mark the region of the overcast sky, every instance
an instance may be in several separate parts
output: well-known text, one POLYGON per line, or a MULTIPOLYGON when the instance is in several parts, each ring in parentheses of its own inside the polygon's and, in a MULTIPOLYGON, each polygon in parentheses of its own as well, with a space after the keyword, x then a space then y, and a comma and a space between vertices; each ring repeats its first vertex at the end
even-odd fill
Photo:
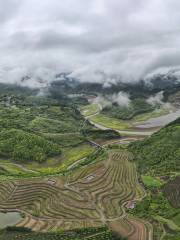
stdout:
POLYGON ((0 82, 17 82, 23 75, 31 75, 35 80, 31 80, 31 84, 35 84, 38 77, 42 78, 47 81, 53 79, 53 75, 58 72, 65 71, 72 72, 72 76, 76 76, 83 81, 105 81, 114 82, 117 78, 123 81, 136 81, 141 78, 146 76, 152 72, 156 72, 180 66, 180 0, 68 0, 0 0, 0 82))

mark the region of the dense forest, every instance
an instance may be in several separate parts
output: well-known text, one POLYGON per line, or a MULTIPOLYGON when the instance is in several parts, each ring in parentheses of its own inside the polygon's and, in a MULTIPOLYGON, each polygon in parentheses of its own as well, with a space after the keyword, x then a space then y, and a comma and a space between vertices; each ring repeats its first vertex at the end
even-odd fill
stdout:
POLYGON ((134 154, 140 170, 143 173, 151 172, 153 174, 171 174, 171 172, 178 172, 180 169, 180 118, 174 122, 163 128, 158 132, 153 134, 152 136, 142 141, 138 141, 131 144, 129 148, 134 154))
POLYGON ((8 159, 18 162, 29 162, 33 161, 41 163, 51 157, 61 155, 61 149, 64 147, 73 147, 91 140, 102 139, 100 138, 109 139, 120 137, 118 133, 110 130, 107 131, 97 130, 87 121, 86 122, 78 109, 78 104, 84 104, 85 100, 80 97, 70 98, 66 96, 66 100, 62 96, 61 92, 55 95, 53 94, 47 94, 43 96, 39 96, 37 91, 16 86, 15 87, 3 85, 4 92, 0 93, 0 157, 1 161, 8 159))
POLYGON ((1 158, 10 158, 14 160, 21 161, 44 161, 48 157, 57 155, 61 153, 61 146, 56 143, 52 141, 47 139, 48 137, 43 136, 44 133, 60 133, 79 132, 80 125, 83 120, 80 115, 77 114, 73 108, 62 108, 54 101, 50 99, 41 98, 37 97, 29 97, 25 98, 21 95, 10 95, 1 95, 0 100, 0 132, 1 130, 0 138, 0 154, 1 158))
POLYGON ((8 227, 5 229, 0 231, 0 240, 5 240, 3 239, 10 240, 81 240, 87 238, 89 238, 93 240, 126 240, 125 238, 121 238, 121 237, 114 233, 106 227, 94 228, 89 228, 79 229, 68 231, 56 232, 48 233, 32 232, 30 229, 14 227, 8 227))

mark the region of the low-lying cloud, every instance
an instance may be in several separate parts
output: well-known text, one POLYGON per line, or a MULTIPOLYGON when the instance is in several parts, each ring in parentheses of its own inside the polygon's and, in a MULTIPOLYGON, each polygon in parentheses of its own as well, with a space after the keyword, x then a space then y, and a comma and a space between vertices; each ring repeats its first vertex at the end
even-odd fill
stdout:
POLYGON ((93 99, 92 103, 94 104, 98 104, 100 109, 102 110, 103 109, 106 107, 110 107, 112 105, 112 101, 110 101, 110 99, 106 96, 100 96, 99 94, 99 96, 94 99, 93 99))
POLYGON ((153 106, 159 105, 163 105, 164 104, 163 100, 164 96, 163 95, 163 91, 161 91, 159 92, 153 96, 151 96, 147 99, 147 103, 151 104, 153 106))
POLYGON ((61 72, 71 72, 71 76, 77 78, 81 81, 98 82, 102 82, 105 87, 112 83, 119 81, 126 82, 134 82, 149 75, 154 72, 158 73, 163 69, 180 68, 180 33, 179 25, 180 19, 180 1, 178 0, 110 0, 93 0, 89 1, 79 0, 68 0, 64 1, 54 0, 45 0, 41 1, 31 0, 0 0, 0 27, 1 31, 0 38, 0 82, 11 83, 18 83, 29 86, 36 87, 49 84, 54 78, 55 74, 61 72), (24 76, 30 76, 30 80, 19 82, 24 76))
POLYGON ((113 94, 111 97, 111 99, 113 103, 117 103, 119 106, 124 107, 128 107, 131 101, 128 94, 124 92, 120 92, 117 94, 113 94))
POLYGON ((128 107, 131 101, 129 96, 130 95, 126 93, 121 91, 122 92, 120 92, 116 94, 101 96, 96 97, 93 101, 94 104, 99 104, 100 108, 103 109, 106 107, 108 107, 115 103, 121 107, 128 107))

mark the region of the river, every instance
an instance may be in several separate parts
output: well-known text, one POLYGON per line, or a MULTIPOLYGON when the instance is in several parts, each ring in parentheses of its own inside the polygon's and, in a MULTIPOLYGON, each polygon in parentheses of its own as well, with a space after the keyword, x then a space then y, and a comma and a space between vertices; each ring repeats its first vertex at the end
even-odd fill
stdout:
POLYGON ((162 127, 177 119, 179 116, 180 118, 180 110, 177 110, 177 111, 170 113, 169 114, 154 118, 148 120, 140 124, 136 125, 137 128, 147 129, 149 128, 162 127))

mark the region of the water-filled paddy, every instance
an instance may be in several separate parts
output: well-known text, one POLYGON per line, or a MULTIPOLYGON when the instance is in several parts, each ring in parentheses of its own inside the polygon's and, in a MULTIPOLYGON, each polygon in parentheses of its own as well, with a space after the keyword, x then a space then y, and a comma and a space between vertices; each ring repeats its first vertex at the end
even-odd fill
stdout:
POLYGON ((18 223, 22 218, 20 214, 20 213, 15 212, 3 213, 0 212, 0 229, 2 229, 8 226, 12 226, 18 223))

